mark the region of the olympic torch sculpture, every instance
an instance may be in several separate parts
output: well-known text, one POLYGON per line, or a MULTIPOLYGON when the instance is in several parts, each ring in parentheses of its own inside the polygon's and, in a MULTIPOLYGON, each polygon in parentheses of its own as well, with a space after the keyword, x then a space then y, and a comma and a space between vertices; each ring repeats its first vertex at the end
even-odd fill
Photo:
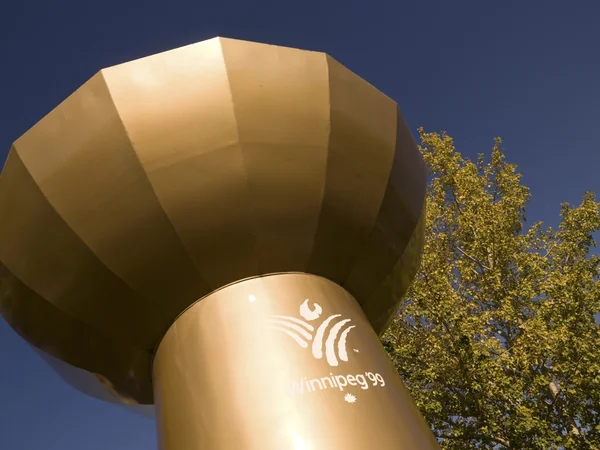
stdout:
POLYGON ((418 267, 422 246, 426 167, 395 102, 324 53, 218 38, 101 70, 13 144, 0 179, 0 210, 1 312, 10 325, 42 354, 68 382, 90 395, 131 405, 155 405, 160 447, 166 450, 409 450, 438 448, 436 441, 406 391, 378 340, 418 267))

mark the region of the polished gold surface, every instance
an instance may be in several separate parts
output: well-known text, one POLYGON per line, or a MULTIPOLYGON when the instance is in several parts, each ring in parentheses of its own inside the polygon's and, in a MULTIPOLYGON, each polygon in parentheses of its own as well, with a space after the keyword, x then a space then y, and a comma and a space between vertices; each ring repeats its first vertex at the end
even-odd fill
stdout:
POLYGON ((327 278, 344 287, 358 301, 373 328, 380 333, 415 272, 421 248, 425 166, 395 102, 325 54, 218 38, 102 70, 14 143, 0 177, 0 310, 12 327, 37 348, 77 369, 70 371, 53 362, 65 379, 92 395, 127 403, 152 404, 153 396, 150 366, 157 344, 178 315, 192 303, 223 286, 248 277, 277 272, 307 272, 327 278), (106 389, 97 391, 89 379, 99 380, 106 389), (389 276, 396 263, 401 269, 389 276))
POLYGON ((360 306, 350 294, 335 283, 320 277, 304 274, 279 274, 251 279, 221 289, 195 304, 176 320, 159 346, 154 364, 155 393, 160 447, 165 450, 289 450, 417 450, 438 449, 435 439, 411 399, 360 306))

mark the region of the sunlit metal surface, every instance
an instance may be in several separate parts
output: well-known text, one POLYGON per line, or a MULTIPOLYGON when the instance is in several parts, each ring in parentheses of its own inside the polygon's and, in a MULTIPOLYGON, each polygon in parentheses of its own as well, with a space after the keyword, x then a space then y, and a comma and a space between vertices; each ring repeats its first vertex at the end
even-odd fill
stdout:
POLYGON ((340 286, 326 279, 312 275, 287 273, 250 279, 217 291, 194 305, 181 315, 169 330, 159 346, 154 364, 154 377, 161 448, 183 450, 209 449, 214 450, 321 450, 338 449, 427 450, 439 449, 427 424, 420 416, 359 304, 340 286))
POLYGON ((326 54, 218 38, 102 70, 14 143, 0 178, 0 310, 12 327, 33 345, 47 354, 94 375, 73 384, 94 396, 96 391, 84 386, 99 379, 113 397, 126 403, 153 404, 151 363, 156 346, 177 316, 191 304, 221 287, 245 278, 276 272, 306 272, 325 277, 344 287, 359 303, 376 332, 381 332, 416 270, 421 247, 425 167, 396 103, 326 54))

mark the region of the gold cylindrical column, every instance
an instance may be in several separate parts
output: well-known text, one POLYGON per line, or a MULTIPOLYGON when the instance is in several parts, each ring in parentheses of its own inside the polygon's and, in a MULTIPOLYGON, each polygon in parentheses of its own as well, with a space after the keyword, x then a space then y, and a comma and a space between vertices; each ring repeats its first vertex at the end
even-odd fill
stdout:
POLYGON ((325 278, 301 273, 285 273, 249 279, 228 286, 202 299, 185 311, 170 328, 159 346, 153 367, 160 445, 163 450, 334 450, 379 450, 438 449, 437 445, 427 425, 420 416, 359 304, 346 290, 325 278))

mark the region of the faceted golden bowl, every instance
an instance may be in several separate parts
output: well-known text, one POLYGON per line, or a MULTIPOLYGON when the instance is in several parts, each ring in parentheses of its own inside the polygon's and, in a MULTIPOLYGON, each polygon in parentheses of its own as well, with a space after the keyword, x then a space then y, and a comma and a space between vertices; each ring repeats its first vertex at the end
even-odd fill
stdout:
POLYGON ((175 318, 198 299, 230 283, 249 277, 278 272, 303 272, 324 276, 347 289, 359 302, 375 330, 380 333, 416 271, 421 250, 426 168, 396 103, 326 54, 234 40, 217 38, 100 71, 14 143, 0 178, 0 212, 1 312, 12 327, 49 358, 63 376, 83 391, 102 397, 85 377, 97 379, 110 389, 103 392, 130 403, 151 404, 153 400, 150 364, 157 344, 175 318))

